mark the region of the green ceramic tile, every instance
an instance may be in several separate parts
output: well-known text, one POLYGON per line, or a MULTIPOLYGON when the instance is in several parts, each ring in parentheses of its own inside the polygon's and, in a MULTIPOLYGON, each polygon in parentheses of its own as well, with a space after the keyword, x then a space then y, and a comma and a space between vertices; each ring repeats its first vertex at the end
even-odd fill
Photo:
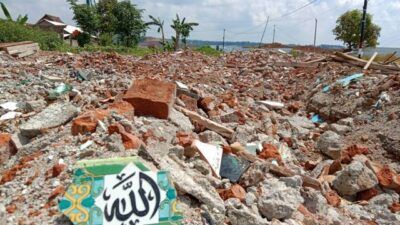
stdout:
POLYGON ((165 171, 151 171, 140 162, 137 157, 129 157, 127 158, 121 158, 90 160, 81 161, 76 163, 74 173, 73 182, 68 188, 63 198, 59 204, 60 210, 76 225, 132 225, 181 224, 182 216, 182 208, 176 199, 177 195, 176 191, 169 177, 169 172, 165 171))
POLYGON ((227 178, 228 179, 233 183, 237 183, 242 175, 248 168, 250 164, 247 160, 234 156, 236 155, 228 154, 223 154, 220 172, 220 176, 223 178, 227 178))

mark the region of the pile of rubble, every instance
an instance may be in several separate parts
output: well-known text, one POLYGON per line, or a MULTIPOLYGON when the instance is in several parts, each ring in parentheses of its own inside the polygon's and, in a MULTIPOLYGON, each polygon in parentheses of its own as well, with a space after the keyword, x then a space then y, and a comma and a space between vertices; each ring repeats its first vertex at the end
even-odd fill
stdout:
POLYGON ((113 54, 87 53, 77 55, 43 52, 22 60, 0 53, 0 220, 10 224, 72 224, 58 209, 58 203, 69 185, 73 182, 73 166, 78 160, 138 156, 141 162, 153 170, 168 170, 177 190, 185 224, 396 224, 400 222, 400 162, 400 77, 395 70, 374 70, 364 71, 352 64, 332 61, 329 55, 302 52, 298 57, 270 50, 256 50, 248 52, 233 52, 218 58, 209 57, 190 51, 152 55, 141 58, 113 54))

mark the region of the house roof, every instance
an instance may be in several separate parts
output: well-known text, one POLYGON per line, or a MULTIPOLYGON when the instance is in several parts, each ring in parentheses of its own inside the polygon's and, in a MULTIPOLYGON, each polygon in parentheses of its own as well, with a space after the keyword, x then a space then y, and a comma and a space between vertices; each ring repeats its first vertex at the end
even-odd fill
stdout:
POLYGON ((45 19, 42 21, 45 21, 55 26, 68 26, 66 24, 58 22, 45 19))
POLYGON ((52 21, 58 22, 60 23, 64 23, 60 18, 60 17, 55 16, 47 14, 45 14, 37 23, 41 22, 41 21, 46 19, 52 21))

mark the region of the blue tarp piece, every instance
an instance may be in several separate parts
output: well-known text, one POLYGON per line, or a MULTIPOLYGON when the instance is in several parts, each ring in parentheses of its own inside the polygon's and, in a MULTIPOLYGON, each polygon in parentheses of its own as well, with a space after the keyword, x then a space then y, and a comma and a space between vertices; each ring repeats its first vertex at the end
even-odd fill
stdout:
MULTIPOLYGON (((357 73, 359 74, 354 74, 352 75, 339 80, 336 82, 342 84, 343 87, 345 87, 349 85, 352 81, 360 78, 364 76, 364 74, 362 73, 357 73)), ((329 92, 330 88, 330 86, 328 85, 324 87, 323 90, 324 93, 329 92)))
POLYGON ((317 114, 316 114, 312 117, 311 121, 314 123, 323 123, 324 122, 322 118, 317 114))

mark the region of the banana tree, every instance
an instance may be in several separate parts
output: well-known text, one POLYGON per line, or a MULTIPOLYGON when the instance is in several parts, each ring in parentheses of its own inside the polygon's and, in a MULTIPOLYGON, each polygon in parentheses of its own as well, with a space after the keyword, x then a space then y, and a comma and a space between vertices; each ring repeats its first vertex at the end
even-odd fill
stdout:
POLYGON ((149 17, 152 21, 146 23, 145 25, 148 26, 152 26, 150 25, 156 26, 158 27, 157 32, 160 33, 161 31, 162 39, 161 44, 164 45, 165 45, 165 41, 164 26, 164 21, 163 21, 159 18, 156 19, 156 18, 150 15, 149 16, 149 17))
POLYGON ((4 3, 0 2, 1 7, 4 14, 7 19, 7 20, 16 22, 17 23, 23 25, 27 22, 28 18, 28 17, 26 14, 23 18, 20 14, 15 21, 12 18, 12 17, 4 3))
POLYGON ((185 45, 186 48, 187 37, 188 38, 190 34, 190 33, 193 29, 194 26, 198 26, 200 24, 196 23, 186 23, 186 18, 180 19, 178 14, 176 15, 176 19, 173 20, 173 24, 171 26, 175 31, 175 37, 171 38, 174 42, 174 47, 175 51, 179 49, 179 44, 182 38, 182 41, 185 45))

